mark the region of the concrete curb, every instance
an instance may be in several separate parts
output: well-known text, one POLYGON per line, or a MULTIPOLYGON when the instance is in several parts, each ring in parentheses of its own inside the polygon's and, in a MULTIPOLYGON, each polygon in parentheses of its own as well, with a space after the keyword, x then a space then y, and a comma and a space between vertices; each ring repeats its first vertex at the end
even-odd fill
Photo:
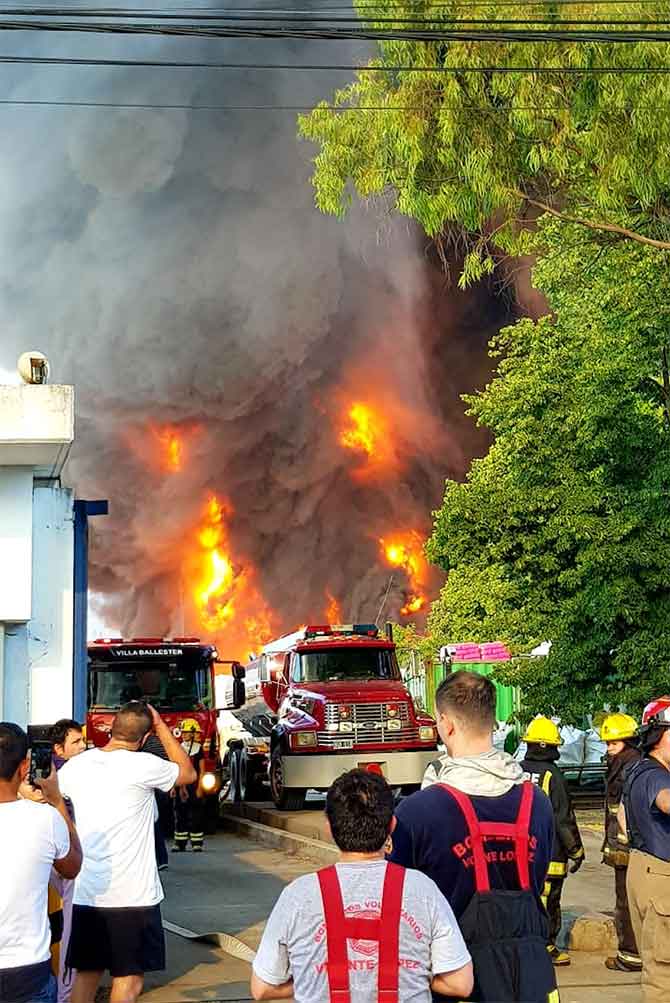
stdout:
POLYGON ((335 846, 319 840, 278 829, 255 821, 226 812, 221 816, 224 830, 237 833, 268 847, 281 850, 290 855, 302 856, 321 864, 328 865, 332 864, 338 859, 339 853, 335 846))

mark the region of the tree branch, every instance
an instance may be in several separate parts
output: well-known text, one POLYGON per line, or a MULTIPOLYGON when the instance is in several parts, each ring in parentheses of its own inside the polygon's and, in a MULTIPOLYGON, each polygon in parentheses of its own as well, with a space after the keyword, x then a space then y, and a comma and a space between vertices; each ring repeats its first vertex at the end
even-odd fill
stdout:
POLYGON ((568 223, 578 224, 593 230, 613 233, 631 240, 660 249, 670 249, 670 241, 663 241, 650 238, 624 227, 600 221, 594 221, 565 214, 547 204, 532 198, 518 190, 517 194, 527 202, 543 211, 568 223))

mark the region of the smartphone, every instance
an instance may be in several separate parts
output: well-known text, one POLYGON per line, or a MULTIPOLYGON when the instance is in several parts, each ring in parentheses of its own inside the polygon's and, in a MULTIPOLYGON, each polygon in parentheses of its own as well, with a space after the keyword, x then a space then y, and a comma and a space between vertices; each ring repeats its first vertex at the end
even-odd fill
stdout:
POLYGON ((39 740, 33 740, 30 750, 31 754, 29 778, 28 778, 31 785, 35 786, 35 780, 48 778, 51 772, 52 764, 52 747, 50 742, 39 740))

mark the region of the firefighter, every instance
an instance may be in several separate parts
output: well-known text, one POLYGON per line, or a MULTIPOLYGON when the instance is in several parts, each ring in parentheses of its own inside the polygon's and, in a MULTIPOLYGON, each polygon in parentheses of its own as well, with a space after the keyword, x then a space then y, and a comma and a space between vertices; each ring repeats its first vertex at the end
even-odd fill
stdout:
POLYGON ((531 721, 523 738, 527 745, 526 755, 521 765, 531 778, 550 798, 554 814, 554 843, 542 898, 549 917, 549 952, 554 965, 563 966, 571 964, 568 953, 559 949, 556 942, 560 931, 562 918, 560 903, 563 885, 568 871, 568 861, 572 861, 570 871, 575 874, 585 859, 584 850, 567 785, 555 761, 559 758, 560 735, 558 727, 548 718, 540 716, 531 721))
POLYGON ((181 722, 180 727, 183 747, 187 752, 199 778, 194 783, 176 788, 173 793, 175 806, 175 825, 173 851, 184 852, 190 840, 192 852, 202 852, 204 847, 204 805, 200 789, 200 778, 204 769, 201 725, 194 719, 190 718, 181 722))
POLYGON ((642 1003, 666 1003, 670 998, 670 696, 663 696, 649 703, 643 712, 640 739, 643 758, 629 769, 625 778, 619 819, 622 831, 628 836, 630 852, 627 880, 628 899, 633 930, 642 961, 642 1003))
POLYGON ((626 885, 629 851, 625 835, 619 832, 617 816, 627 769, 641 758, 637 740, 637 724, 634 718, 622 713, 613 713, 604 718, 601 728, 601 740, 607 744, 607 765, 605 819, 605 837, 603 845, 603 862, 614 869, 615 889, 615 922, 617 934, 618 948, 616 956, 606 958, 605 963, 608 969, 627 972, 640 971, 641 965, 630 917, 626 885))

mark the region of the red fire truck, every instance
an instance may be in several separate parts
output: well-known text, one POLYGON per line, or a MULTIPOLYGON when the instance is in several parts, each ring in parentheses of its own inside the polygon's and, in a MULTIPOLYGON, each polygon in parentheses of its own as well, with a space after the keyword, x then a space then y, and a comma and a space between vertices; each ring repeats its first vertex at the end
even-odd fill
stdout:
POLYGON ((178 738, 194 720, 200 726, 204 753, 204 771, 200 783, 200 795, 206 799, 208 830, 215 826, 218 815, 218 797, 221 781, 217 726, 217 681, 230 679, 229 700, 239 705, 244 702, 243 669, 237 662, 223 662, 219 660, 216 648, 193 637, 177 637, 170 639, 154 637, 141 637, 128 640, 117 638, 99 639, 88 645, 88 693, 87 740, 99 748, 108 741, 114 714, 126 702, 137 699, 144 700, 153 705, 178 738), (229 676, 217 676, 216 665, 230 665, 229 676))
POLYGON ((417 710, 400 674, 392 638, 380 636, 376 625, 312 625, 273 641, 246 668, 247 697, 257 692, 277 718, 273 723, 266 714, 240 714, 254 741, 230 743, 230 773, 234 796, 250 800, 257 798, 264 782, 269 777, 270 793, 277 807, 288 810, 302 809, 308 789, 325 791, 338 776, 357 766, 382 774, 391 786, 406 794, 418 788, 428 763, 435 758, 437 735, 434 719, 417 710))

